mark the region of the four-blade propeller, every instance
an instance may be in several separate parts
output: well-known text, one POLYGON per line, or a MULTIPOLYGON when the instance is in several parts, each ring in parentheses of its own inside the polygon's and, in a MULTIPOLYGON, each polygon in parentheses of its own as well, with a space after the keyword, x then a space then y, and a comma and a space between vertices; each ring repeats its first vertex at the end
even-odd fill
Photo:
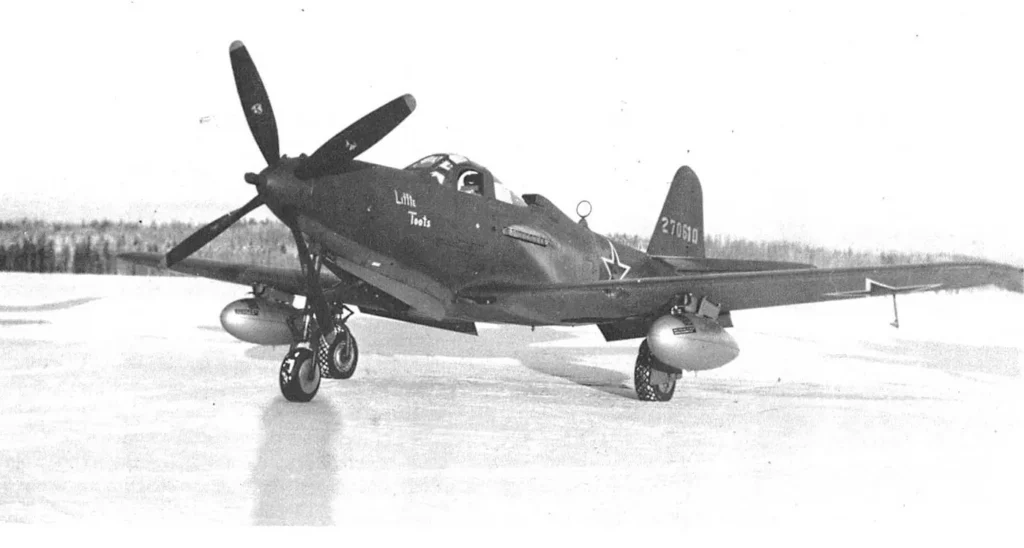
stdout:
MULTIPOLYGON (((296 168, 294 174, 299 179, 306 180, 344 172, 353 159, 374 145, 401 123, 415 108, 415 99, 408 93, 380 107, 349 126, 330 139, 296 168)), ((274 168, 280 161, 279 140, 276 121, 267 92, 254 63, 243 43, 235 40, 230 46, 229 52, 238 95, 248 124, 254 139, 269 167, 274 168)), ((194 253, 226 230, 245 215, 265 203, 259 194, 242 207, 215 220, 188 237, 165 255, 165 264, 170 267, 194 253)), ((246 180, 260 188, 264 177, 247 174, 246 180)), ((293 219, 284 219, 297 238, 301 238, 293 219)), ((304 242, 298 248, 305 249, 304 242)))

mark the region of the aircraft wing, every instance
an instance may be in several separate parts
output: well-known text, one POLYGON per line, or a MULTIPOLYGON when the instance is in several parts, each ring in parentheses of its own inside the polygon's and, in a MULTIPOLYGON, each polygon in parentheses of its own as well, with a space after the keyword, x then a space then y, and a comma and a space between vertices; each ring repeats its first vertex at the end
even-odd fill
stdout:
MULTIPOLYGON (((332 271, 325 268, 321 272, 321 282, 327 297, 359 308, 361 312, 403 321, 465 333, 476 334, 475 325, 471 322, 441 320, 424 317, 412 310, 410 306, 384 291, 342 270, 332 271)), ((264 285, 294 295, 306 295, 305 276, 299 268, 278 268, 189 257, 175 264, 170 270, 181 273, 249 286, 264 285)), ((134 252, 121 254, 117 258, 152 268, 164 269, 164 254, 134 252)))
POLYGON ((850 268, 717 273, 698 273, 667 277, 628 279, 579 284, 551 284, 524 286, 476 287, 460 290, 459 296, 481 302, 486 301, 518 311, 539 311, 539 318, 577 324, 633 322, 639 325, 665 312, 679 296, 688 293, 719 303, 723 311, 749 309, 916 291, 948 290, 988 285, 994 285, 1017 292, 1024 292, 1024 270, 1015 266, 992 263, 946 263, 850 268))
MULTIPOLYGON (((292 269, 266 267, 237 263, 231 263, 190 257, 176 264, 169 270, 182 273, 244 285, 266 285, 293 295, 306 295, 303 273, 298 268, 292 269)), ((139 265, 162 270, 168 270, 164 264, 165 255, 161 253, 130 252, 119 254, 118 258, 139 265)))

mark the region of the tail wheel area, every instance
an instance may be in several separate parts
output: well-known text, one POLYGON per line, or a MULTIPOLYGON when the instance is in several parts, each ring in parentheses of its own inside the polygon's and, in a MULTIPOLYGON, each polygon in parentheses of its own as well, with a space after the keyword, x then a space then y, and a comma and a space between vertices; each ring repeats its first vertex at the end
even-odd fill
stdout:
POLYGON ((676 385, 676 379, 652 368, 655 359, 650 350, 646 339, 640 345, 635 367, 634 379, 635 389, 640 401, 668 401, 672 399, 676 385))
POLYGON ((279 382, 282 394, 288 401, 297 402, 307 402, 313 399, 319 389, 321 378, 320 369, 316 365, 313 353, 309 348, 298 347, 293 349, 285 356, 280 369, 279 382))

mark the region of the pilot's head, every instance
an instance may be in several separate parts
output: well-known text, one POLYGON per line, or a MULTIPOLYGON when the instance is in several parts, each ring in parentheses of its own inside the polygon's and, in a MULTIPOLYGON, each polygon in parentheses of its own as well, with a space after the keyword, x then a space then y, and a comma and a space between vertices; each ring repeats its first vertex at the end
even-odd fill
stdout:
POLYGON ((470 172, 464 174, 461 178, 461 186, 460 190, 463 192, 481 194, 482 192, 482 174, 475 172, 470 172))

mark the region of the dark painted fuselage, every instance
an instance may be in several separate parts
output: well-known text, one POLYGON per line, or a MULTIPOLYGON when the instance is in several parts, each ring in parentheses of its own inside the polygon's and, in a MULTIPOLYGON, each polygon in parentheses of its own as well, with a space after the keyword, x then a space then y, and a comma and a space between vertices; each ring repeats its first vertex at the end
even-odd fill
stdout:
MULTIPOLYGON (((457 297, 461 289, 549 283, 578 284, 603 280, 671 275, 675 269, 627 246, 614 243, 566 216, 545 198, 534 195, 509 203, 495 198, 493 182, 485 186, 481 195, 460 191, 452 181, 439 181, 423 171, 397 169, 356 161, 346 173, 303 182, 291 176, 296 160, 285 160, 266 175, 269 183, 261 191, 278 217, 296 211, 302 231, 342 266, 401 298, 404 293, 424 293, 437 301, 434 316, 461 320, 539 325, 562 323, 563 318, 551 317, 550 311, 509 310, 457 297)), ((416 298, 403 298, 417 309, 416 298)))

